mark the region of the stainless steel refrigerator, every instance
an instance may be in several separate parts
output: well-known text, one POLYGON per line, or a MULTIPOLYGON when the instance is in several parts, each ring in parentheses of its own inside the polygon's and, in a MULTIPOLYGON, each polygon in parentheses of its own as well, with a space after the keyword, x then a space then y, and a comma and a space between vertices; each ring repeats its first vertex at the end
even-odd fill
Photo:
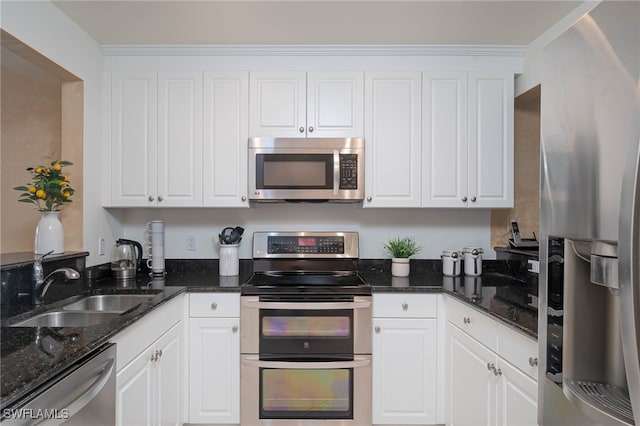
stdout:
POLYGON ((539 425, 640 425, 640 81, 640 1, 604 1, 583 17, 544 50, 541 95, 541 132, 542 136, 541 179, 539 330, 540 357, 539 392, 539 425))

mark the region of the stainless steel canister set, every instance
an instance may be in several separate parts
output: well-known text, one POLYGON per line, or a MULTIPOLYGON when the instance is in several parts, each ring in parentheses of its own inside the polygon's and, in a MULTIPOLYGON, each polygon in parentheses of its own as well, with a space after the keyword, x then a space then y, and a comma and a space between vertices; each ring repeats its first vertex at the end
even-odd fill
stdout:
POLYGON ((443 271, 443 275, 448 276, 460 276, 462 269, 462 263, 464 263, 464 274, 467 276, 480 276, 482 273, 482 257, 483 249, 480 247, 465 247, 462 251, 450 250, 444 250, 441 255, 443 271))

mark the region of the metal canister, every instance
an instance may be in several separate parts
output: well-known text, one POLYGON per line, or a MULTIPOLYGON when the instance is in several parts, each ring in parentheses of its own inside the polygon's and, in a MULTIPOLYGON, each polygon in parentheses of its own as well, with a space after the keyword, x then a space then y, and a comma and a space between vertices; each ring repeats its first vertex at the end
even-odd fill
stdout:
POLYGON ((441 255, 443 271, 443 275, 448 276, 459 276, 461 272, 461 256, 459 252, 454 250, 444 250, 441 255))
POLYGON ((465 275, 472 276, 480 276, 482 273, 482 257, 483 249, 480 247, 466 247, 463 249, 464 263, 464 271, 465 275))

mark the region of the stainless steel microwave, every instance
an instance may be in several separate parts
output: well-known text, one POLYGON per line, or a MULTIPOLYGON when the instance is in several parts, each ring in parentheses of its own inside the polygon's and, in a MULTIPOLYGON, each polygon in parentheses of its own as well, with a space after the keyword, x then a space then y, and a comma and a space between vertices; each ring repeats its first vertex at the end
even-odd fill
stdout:
POLYGON ((310 201, 357 202, 364 198, 364 138, 249 138, 249 199, 257 202, 276 201, 310 201))

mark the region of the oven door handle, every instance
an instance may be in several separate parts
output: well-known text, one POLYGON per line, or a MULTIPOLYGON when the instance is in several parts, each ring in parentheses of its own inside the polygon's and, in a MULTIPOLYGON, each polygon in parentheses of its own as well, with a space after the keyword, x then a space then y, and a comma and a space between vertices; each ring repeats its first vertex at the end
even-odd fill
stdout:
POLYGON ((283 369, 335 369, 356 368, 367 367, 371 365, 371 356, 354 356, 354 361, 339 361, 317 362, 300 362, 278 361, 267 361, 259 360, 258 355, 242 355, 242 363, 249 366, 255 366, 264 368, 283 369))
POLYGON ((280 310, 284 309, 293 310, 338 310, 361 309, 371 308, 371 300, 348 302, 319 302, 315 303, 301 302, 261 302, 257 300, 243 300, 242 305, 249 308, 280 310))

